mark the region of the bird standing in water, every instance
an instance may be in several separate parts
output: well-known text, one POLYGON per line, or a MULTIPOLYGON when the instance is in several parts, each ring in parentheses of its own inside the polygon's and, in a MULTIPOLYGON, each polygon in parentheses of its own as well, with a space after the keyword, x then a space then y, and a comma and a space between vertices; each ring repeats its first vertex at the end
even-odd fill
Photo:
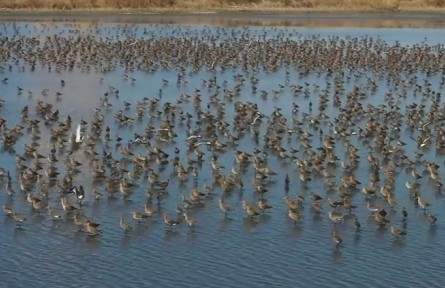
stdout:
POLYGON ((334 230, 333 235, 333 239, 332 237, 334 244, 335 242, 336 248, 337 248, 341 247, 340 246, 343 242, 343 240, 336 230, 334 230))

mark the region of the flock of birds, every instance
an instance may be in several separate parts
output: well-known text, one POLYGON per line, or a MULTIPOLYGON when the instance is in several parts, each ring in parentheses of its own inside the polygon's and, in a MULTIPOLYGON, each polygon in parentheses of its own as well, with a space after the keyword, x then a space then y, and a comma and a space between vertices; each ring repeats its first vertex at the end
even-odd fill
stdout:
POLYGON ((369 209, 369 220, 382 229, 387 229, 398 239, 408 234, 409 213, 417 213, 412 207, 420 208, 428 225, 435 226, 438 220, 430 200, 442 187, 442 163, 435 162, 445 151, 445 109, 440 92, 445 86, 445 49, 443 45, 391 45, 382 40, 369 37, 347 38, 290 35, 278 30, 275 37, 261 31, 254 37, 248 29, 219 28, 197 32, 179 29, 166 36, 156 36, 148 29, 142 31, 143 37, 135 38, 135 27, 125 25, 117 30, 126 35, 108 37, 104 28, 93 26, 96 36, 83 35, 74 28, 70 35, 22 36, 18 26, 13 29, 17 35, 0 36, 0 73, 2 90, 7 88, 17 71, 59 73, 70 71, 98 74, 98 86, 103 89, 87 119, 74 119, 63 111, 64 88, 70 84, 70 78, 60 79, 60 86, 36 91, 31 87, 17 86, 17 94, 0 101, 0 115, 17 105, 13 97, 30 96, 16 120, 1 116, 0 129, 3 151, 0 155, 4 166, 10 156, 15 155, 15 165, 0 169, 0 180, 4 189, 3 212, 21 229, 26 229, 27 218, 44 215, 59 225, 72 223, 93 238, 107 232, 88 215, 88 201, 103 201, 102 197, 145 198, 139 209, 121 217, 116 225, 129 235, 136 225, 147 225, 152 219, 160 217, 170 232, 186 224, 193 232, 202 222, 197 221, 198 207, 209 207, 217 200, 221 219, 229 219, 240 209, 251 222, 272 210, 283 211, 298 230, 308 214, 319 214, 332 222, 332 240, 337 248, 344 241, 338 226, 351 225, 357 234, 364 228, 358 215, 366 215, 369 209), (99 76, 124 70, 121 81, 133 86, 145 85, 136 75, 138 71, 152 75, 167 70, 173 77, 163 80, 155 90, 139 97, 122 97, 123 92, 99 76), (283 75, 276 88, 264 83, 265 78, 276 74, 283 75), (193 78, 202 71, 207 75, 188 93, 193 78), (231 195, 244 192, 239 206, 231 202, 231 195), (32 212, 26 213, 15 202, 29 203, 32 212), (173 86, 184 92, 174 96, 166 92, 173 86), (251 202, 245 195, 252 190, 256 200, 251 202), (312 75, 318 75, 316 83, 305 82, 312 75), (402 184, 398 180, 405 177, 409 180, 402 184), (211 175, 207 183, 202 175, 211 175), (270 103, 283 103, 272 108, 270 103), (145 127, 136 131, 137 124, 145 127))

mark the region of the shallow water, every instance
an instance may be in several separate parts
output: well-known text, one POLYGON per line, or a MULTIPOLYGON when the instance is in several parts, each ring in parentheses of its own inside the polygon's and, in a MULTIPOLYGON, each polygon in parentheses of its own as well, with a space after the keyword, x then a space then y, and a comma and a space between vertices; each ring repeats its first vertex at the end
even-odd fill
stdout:
MULTIPOLYGON (((167 231, 161 216, 163 210, 175 216, 175 205, 181 202, 180 192, 188 196, 192 188, 213 184, 210 161, 213 153, 202 144, 201 149, 205 154, 197 179, 190 175, 185 183, 179 180, 172 164, 161 167, 155 163, 149 164, 163 182, 170 178, 167 197, 161 201, 158 216, 140 224, 131 219, 131 211, 141 211, 148 198, 146 192, 150 185, 145 174, 133 182, 137 185, 131 196, 125 199, 119 194, 109 199, 103 181, 93 181, 91 159, 79 149, 70 156, 83 163, 74 179, 74 185, 84 185, 87 196, 80 210, 91 220, 100 224, 102 235, 95 237, 79 232, 68 216, 54 223, 44 211, 40 215, 30 207, 19 187, 15 156, 24 153, 24 143, 31 144, 30 132, 25 130, 12 149, 2 149, 0 166, 11 172, 15 195, 9 197, 6 192, 6 177, 2 181, 0 202, 12 204, 13 209, 28 217, 19 230, 11 217, 5 216, 1 221, 0 245, 3 253, 1 287, 39 287, 58 286, 81 287, 139 287, 143 286, 166 287, 247 287, 310 287, 316 286, 343 287, 375 287, 384 285, 394 287, 439 287, 443 278, 440 272, 445 249, 443 223, 443 196, 426 174, 419 182, 423 197, 433 204, 429 210, 439 219, 436 225, 430 226, 422 210, 414 205, 405 184, 410 179, 410 170, 398 166, 394 192, 399 206, 390 208, 384 199, 376 198, 375 203, 387 209, 392 225, 402 227, 401 208, 406 207, 409 214, 406 226, 407 236, 397 240, 389 231, 389 227, 378 227, 369 217, 364 194, 356 191, 352 202, 358 207, 354 212, 364 228, 359 232, 354 231, 351 216, 336 226, 329 220, 327 198, 338 198, 335 192, 328 191, 320 174, 305 186, 299 180, 296 165, 290 159, 282 160, 269 151, 268 166, 277 173, 268 184, 265 197, 274 208, 253 220, 247 218, 240 201, 256 202, 260 197, 252 185, 253 169, 251 164, 243 176, 245 186, 224 194, 225 201, 235 208, 227 220, 217 205, 223 192, 219 186, 201 203, 188 212, 199 221, 193 231, 184 222, 172 231, 167 231), (305 196, 303 214, 305 219, 295 226, 287 217, 287 208, 282 198, 286 195, 284 179, 287 173, 291 178, 288 195, 294 198, 299 194, 305 196), (324 213, 315 214, 311 208, 310 191, 323 196, 324 213), (119 227, 119 217, 125 217, 134 229, 126 235, 119 227), (345 242, 337 249, 332 241, 332 230, 337 230, 345 242), (96 201, 91 192, 93 186, 105 195, 96 201)), ((296 67, 300 64, 279 66, 275 71, 245 71, 239 67, 211 70, 202 68, 195 72, 189 65, 185 67, 184 79, 187 83, 176 85, 178 68, 173 60, 169 68, 158 67, 153 73, 126 66, 114 56, 109 66, 79 65, 69 71, 57 65, 39 62, 32 71, 27 58, 29 51, 4 57, 1 61, 0 78, 8 78, 0 87, 0 96, 5 102, 0 112, 9 129, 18 124, 26 125, 19 116, 23 105, 29 105, 29 119, 40 119, 41 140, 37 151, 46 157, 52 146, 49 140, 49 130, 58 124, 46 124, 34 111, 38 99, 51 103, 60 111, 60 122, 69 115, 73 118, 72 134, 82 118, 90 124, 94 117, 93 107, 99 107, 113 139, 118 133, 125 145, 136 133, 143 134, 147 122, 158 129, 163 117, 150 117, 147 107, 144 117, 128 126, 117 124, 113 116, 121 108, 127 116, 135 117, 136 102, 159 97, 159 111, 166 102, 177 103, 179 110, 196 115, 192 101, 176 102, 181 94, 194 94, 195 89, 200 89, 203 112, 215 89, 202 84, 215 76, 221 88, 217 96, 225 103, 226 121, 232 125, 235 101, 257 103, 260 111, 269 118, 278 106, 291 127, 293 117, 304 122, 305 129, 314 134, 311 145, 316 149, 322 145, 315 129, 302 118, 303 112, 315 117, 319 111, 318 97, 325 88, 332 92, 327 83, 333 83, 335 77, 324 71, 303 74, 296 67), (240 83, 234 76, 243 74, 246 82, 231 102, 224 97, 223 89, 232 90, 240 83), (293 94, 291 84, 306 86, 308 96, 293 94), (251 75, 259 79, 257 93, 253 93, 249 81, 251 75), (105 92, 113 106, 107 110, 101 105, 105 92), (300 109, 297 115, 292 114, 292 103, 298 103, 300 109), (123 100, 133 103, 129 110, 124 110, 123 100), (267 97, 261 97, 261 89, 270 93, 267 97), (63 93, 58 100, 55 92, 63 93), (133 85, 128 77, 136 79, 133 85), (48 88, 47 96, 41 92, 48 88)), ((220 42, 236 37, 248 48, 251 42, 279 41, 288 37, 293 41, 313 41, 317 39, 372 39, 385 42, 389 45, 432 47, 432 54, 441 54, 444 29, 408 29, 269 27, 229 27, 206 25, 154 24, 30 22, 7 22, 0 24, 0 36, 14 39, 35 37, 43 43, 47 37, 60 36, 59 41, 90 37, 114 43, 128 39, 148 42, 167 37, 178 37, 206 42, 210 35, 217 35, 220 42)), ((386 103, 384 95, 389 92, 396 94, 404 91, 373 70, 351 70, 345 69, 343 101, 355 86, 368 87, 369 79, 376 80, 376 92, 366 91, 362 107, 386 103)), ((354 173, 361 184, 359 189, 369 184, 368 148, 355 132, 367 125, 364 119, 350 127, 351 135, 345 140, 336 135, 329 120, 323 120, 319 126, 325 134, 338 138, 334 154, 347 163, 346 142, 359 148, 360 165, 354 173)), ((252 154, 255 148, 262 149, 267 117, 260 125, 260 141, 257 145, 249 132, 244 133, 236 146, 229 144, 227 151, 219 152, 218 164, 225 167, 221 173, 227 175, 233 166, 235 148, 252 154)), ((187 158, 197 158, 186 148, 186 125, 176 119, 176 140, 169 142, 150 140, 152 145, 158 145, 173 158, 175 146, 180 149, 180 162, 186 165, 187 158)), ((399 73, 403 79, 410 79, 415 75, 420 86, 427 78, 432 91, 443 92, 440 72, 428 75, 417 66, 412 73, 399 73)), ((404 112, 407 104, 423 102, 428 110, 433 96, 414 94, 414 86, 406 86, 407 98, 399 98, 395 104, 404 112)), ((418 149, 415 140, 420 132, 407 130, 406 124, 402 124, 399 138, 408 144, 403 148, 411 160, 418 149)), ((302 160, 306 157, 296 134, 284 135, 281 146, 301 150, 295 155, 302 160)), ((114 140, 107 145, 103 139, 95 147, 101 159, 103 149, 111 151, 116 159, 125 162, 114 140)), ((443 166, 445 158, 433 146, 422 150, 424 159, 443 166)), ((59 190, 50 185, 48 199, 51 206, 61 210, 59 190)), ((62 161, 67 155, 66 150, 57 152, 59 179, 65 174, 62 161)), ((330 100, 324 113, 333 119, 340 113, 330 100)), ((335 171, 335 183, 339 185, 343 169, 339 163, 335 171)), ((149 148, 137 144, 133 153, 146 155, 149 148)), ((193 117, 192 129, 200 128, 193 117)), ((38 188, 34 187, 31 193, 38 195, 38 188)), ((83 59, 80 52, 75 60, 83 59)), ((44 167, 50 165, 43 158, 44 167)), ((419 163, 417 173, 423 171, 419 163)), ((86 134, 91 130, 85 125, 86 134)), ((209 112, 215 113, 213 105, 209 112)))

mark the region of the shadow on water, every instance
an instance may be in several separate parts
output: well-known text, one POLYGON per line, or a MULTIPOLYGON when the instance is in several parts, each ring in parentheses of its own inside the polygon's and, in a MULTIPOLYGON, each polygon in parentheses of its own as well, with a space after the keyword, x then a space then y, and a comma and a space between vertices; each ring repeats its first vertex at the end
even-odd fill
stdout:
POLYGON ((323 217, 321 213, 314 213, 313 218, 312 216, 312 220, 313 222, 319 224, 317 223, 323 222, 323 217))
POLYGON ((22 226, 16 226, 14 230, 14 240, 20 241, 22 238, 26 236, 27 232, 27 231, 26 227, 22 226))
POLYGON ((286 236, 293 239, 301 238, 303 236, 304 232, 304 231, 303 227, 301 223, 297 223, 297 225, 295 225, 292 223, 293 224, 289 224, 288 231, 286 231, 286 236))
MULTIPOLYGON (((163 239, 169 242, 179 237, 181 234, 179 230, 180 229, 170 228, 165 228, 164 236, 163 239)), ((175 227, 178 228, 180 227, 175 227)))
POLYGON ((428 230, 428 234, 429 238, 435 238, 437 235, 437 230, 438 230, 436 225, 430 225, 428 230))
POLYGON ((343 248, 339 246, 335 246, 333 249, 332 256, 332 261, 333 259, 334 263, 339 264, 343 262, 343 255, 342 250, 343 248))
POLYGON ((236 222, 234 218, 232 218, 229 216, 226 217, 221 220, 220 219, 220 223, 218 231, 222 232, 224 234, 228 232, 232 224, 234 224, 236 222))
POLYGON ((192 243, 197 243, 198 238, 201 233, 197 230, 196 226, 192 231, 192 229, 188 229, 185 233, 186 233, 186 238, 187 242, 192 243))
POLYGON ((401 237, 397 238, 398 237, 393 237, 395 238, 391 240, 392 242, 391 249, 394 251, 398 252, 403 251, 403 247, 404 249, 406 245, 406 239, 405 239, 401 237))
POLYGON ((132 231, 130 231, 123 233, 123 234, 121 238, 121 244, 125 246, 127 246, 133 241, 135 237, 132 235, 132 231))
POLYGON ((360 244, 362 237, 362 236, 360 231, 357 231, 353 237, 353 242, 355 246, 356 244, 356 246, 360 244))
POLYGON ((31 225, 38 225, 42 224, 43 220, 44 222, 46 218, 45 215, 41 214, 33 214, 35 215, 30 215, 30 217, 29 217, 31 221, 30 220, 31 225))
POLYGON ((87 234, 84 234, 85 240, 85 246, 88 250, 92 251, 97 250, 100 246, 102 242, 101 239, 101 235, 95 236, 87 234))
POLYGON ((243 220, 243 231, 247 233, 249 233, 257 227, 259 223, 259 220, 254 218, 255 217, 245 217, 243 220))
POLYGON ((5 227, 9 227, 16 226, 16 224, 12 216, 5 216, 3 221, 3 225, 5 225, 5 227))
POLYGON ((258 222, 265 225, 266 224, 270 222, 272 218, 271 215, 266 212, 262 213, 258 216, 258 222))

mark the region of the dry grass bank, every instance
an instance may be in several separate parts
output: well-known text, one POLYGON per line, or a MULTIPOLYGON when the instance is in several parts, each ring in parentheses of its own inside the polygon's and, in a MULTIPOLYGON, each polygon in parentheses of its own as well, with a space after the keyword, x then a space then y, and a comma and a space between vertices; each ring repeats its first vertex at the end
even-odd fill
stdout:
POLYGON ((99 10, 103 11, 112 10, 138 10, 161 11, 211 11, 226 10, 235 11, 239 10, 264 11, 287 11, 291 10, 298 11, 312 11, 345 11, 349 10, 356 11, 391 10, 406 10, 433 11, 441 8, 445 8, 445 0, 0 0, 0 9, 23 10, 37 9, 42 10, 99 10))

